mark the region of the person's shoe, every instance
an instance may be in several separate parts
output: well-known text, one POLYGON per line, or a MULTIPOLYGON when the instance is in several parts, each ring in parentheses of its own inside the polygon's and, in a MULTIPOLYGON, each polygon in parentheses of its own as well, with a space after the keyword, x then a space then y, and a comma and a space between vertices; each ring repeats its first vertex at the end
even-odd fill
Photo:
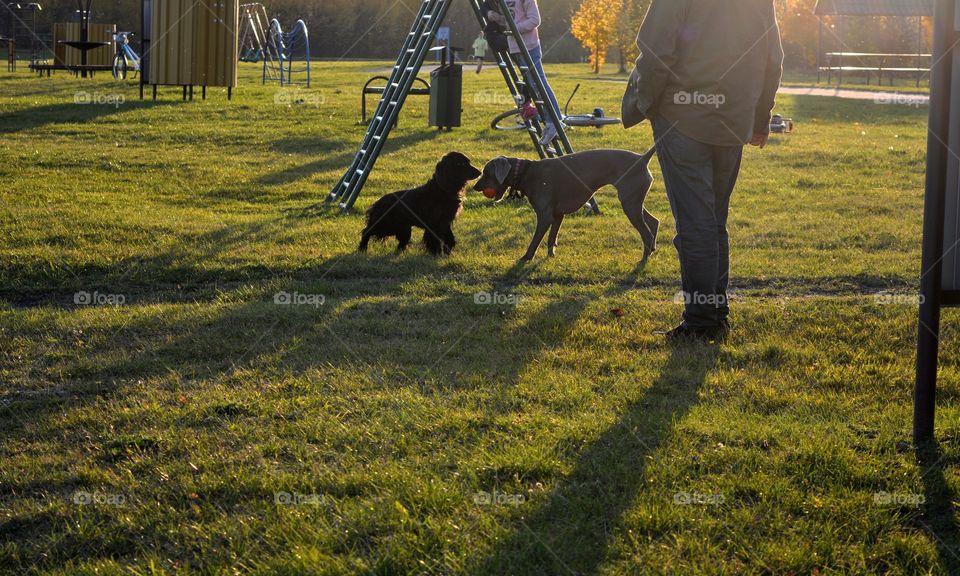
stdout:
POLYGON ((722 332, 724 339, 731 333, 732 329, 732 324, 728 318, 722 318, 720 325, 720 329, 722 332))
POLYGON ((522 106, 522 115, 525 120, 529 120, 538 116, 539 112, 535 105, 530 101, 526 101, 522 106))
POLYGON ((546 125, 539 143, 542 146, 546 146, 550 144, 553 140, 557 138, 558 134, 556 127, 552 125, 546 125))
POLYGON ((671 330, 664 332, 658 332, 654 334, 663 336, 670 342, 701 342, 706 343, 721 340, 726 337, 728 330, 725 330, 723 326, 711 327, 693 327, 689 326, 684 323, 671 330))

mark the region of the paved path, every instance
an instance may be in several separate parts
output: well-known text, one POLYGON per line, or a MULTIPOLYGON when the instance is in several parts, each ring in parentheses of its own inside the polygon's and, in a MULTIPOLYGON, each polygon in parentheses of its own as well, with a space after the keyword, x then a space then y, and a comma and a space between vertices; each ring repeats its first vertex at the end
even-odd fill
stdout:
POLYGON ((918 94, 898 92, 890 92, 829 88, 799 87, 781 87, 778 93, 792 95, 804 95, 834 97, 847 99, 871 101, 877 104, 896 104, 914 106, 924 106, 929 104, 929 96, 925 94, 918 94))

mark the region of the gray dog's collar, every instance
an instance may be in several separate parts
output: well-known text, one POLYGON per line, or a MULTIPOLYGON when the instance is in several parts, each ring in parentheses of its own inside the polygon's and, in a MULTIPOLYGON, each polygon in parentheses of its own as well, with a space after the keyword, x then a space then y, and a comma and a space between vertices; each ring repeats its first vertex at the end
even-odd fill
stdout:
POLYGON ((509 187, 519 192, 523 192, 522 186, 520 185, 528 169, 532 162, 517 158, 519 159, 514 159, 510 174, 509 174, 507 179, 509 187))

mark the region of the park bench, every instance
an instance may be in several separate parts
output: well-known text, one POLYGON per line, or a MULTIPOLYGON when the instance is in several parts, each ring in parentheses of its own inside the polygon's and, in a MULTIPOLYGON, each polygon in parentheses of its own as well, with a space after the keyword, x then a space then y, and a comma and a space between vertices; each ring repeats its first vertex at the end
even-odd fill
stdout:
MULTIPOLYGON (((367 95, 370 94, 382 95, 386 89, 386 86, 371 86, 375 82, 381 81, 389 84, 390 80, 387 76, 375 76, 366 82, 362 91, 361 103, 362 109, 362 123, 367 124, 367 95)), ((430 96, 430 85, 423 79, 418 77, 414 79, 415 83, 423 84, 423 88, 411 88, 407 93, 408 95, 419 96, 430 96)))
POLYGON ((76 75, 87 73, 92 77, 94 73, 99 71, 106 72, 112 71, 112 65, 70 65, 42 63, 32 63, 29 67, 31 71, 37 72, 42 77, 45 73, 49 78, 53 71, 67 71, 76 75))
POLYGON ((867 84, 871 83, 871 77, 875 72, 878 78, 878 85, 882 85, 885 75, 892 87, 895 74, 911 74, 916 76, 916 84, 919 88, 924 75, 928 75, 932 58, 932 54, 874 53, 840 52, 827 52, 826 57, 826 65, 819 68, 818 73, 818 82, 820 73, 827 72, 828 76, 828 83, 832 82, 833 73, 837 74, 838 80, 842 85, 844 72, 866 73, 867 84))

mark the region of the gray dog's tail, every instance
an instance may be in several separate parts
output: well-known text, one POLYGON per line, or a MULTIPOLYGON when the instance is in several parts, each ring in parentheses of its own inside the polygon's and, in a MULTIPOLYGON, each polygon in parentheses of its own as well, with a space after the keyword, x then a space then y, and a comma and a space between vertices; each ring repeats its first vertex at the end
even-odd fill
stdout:
POLYGON ((649 163, 652 159, 653 157, 656 153, 656 146, 654 145, 649 151, 642 155, 642 156, 644 163, 649 163))

